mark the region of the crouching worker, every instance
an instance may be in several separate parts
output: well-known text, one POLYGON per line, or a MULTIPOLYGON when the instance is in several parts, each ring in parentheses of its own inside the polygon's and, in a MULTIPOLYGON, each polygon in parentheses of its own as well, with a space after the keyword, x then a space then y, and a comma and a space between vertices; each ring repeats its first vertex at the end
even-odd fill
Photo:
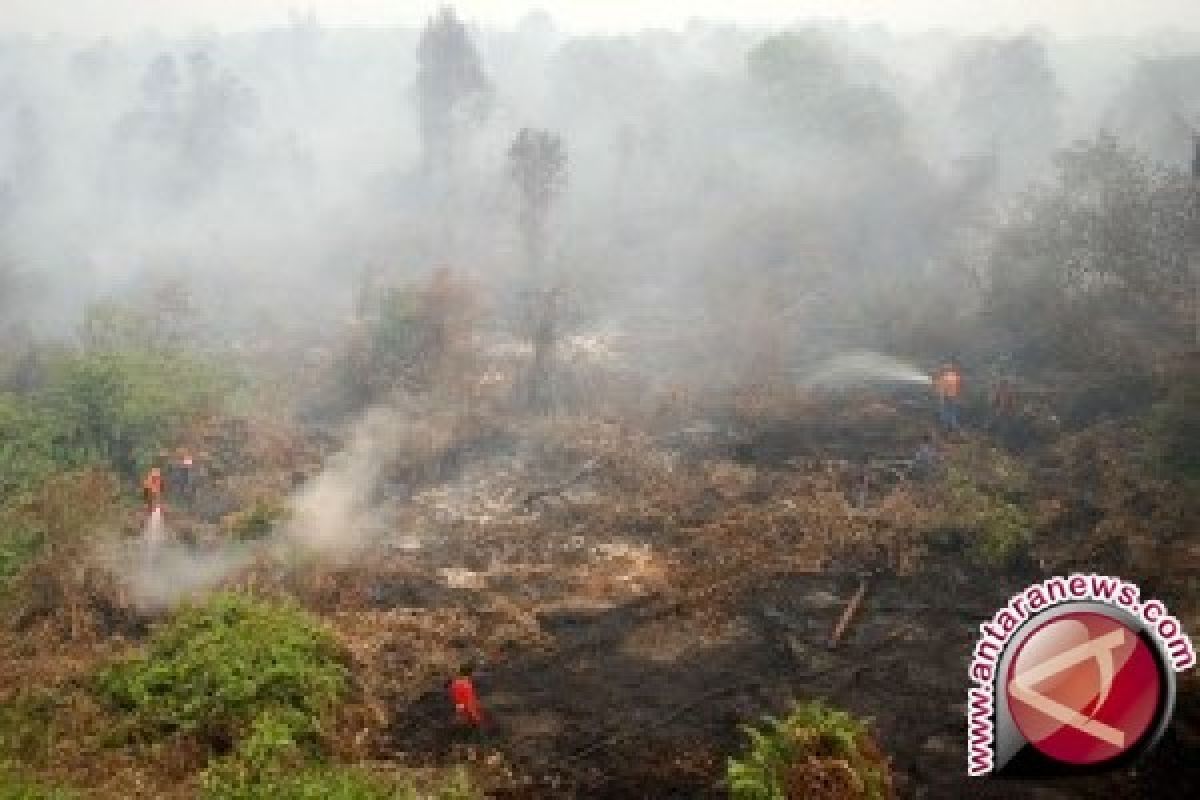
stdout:
POLYGON ((474 670, 472 664, 468 664, 459 670, 456 676, 447 683, 449 698, 454 709, 456 721, 459 725, 465 726, 473 731, 481 731, 483 724, 483 714, 474 683, 473 676, 474 670))

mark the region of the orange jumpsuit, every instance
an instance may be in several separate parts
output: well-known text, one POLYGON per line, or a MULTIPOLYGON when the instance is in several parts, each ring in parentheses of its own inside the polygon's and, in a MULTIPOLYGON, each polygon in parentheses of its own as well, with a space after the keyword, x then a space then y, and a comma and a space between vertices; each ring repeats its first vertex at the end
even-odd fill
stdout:
POLYGON ((161 506, 163 489, 163 479, 159 470, 156 468, 150 471, 143 482, 143 496, 148 511, 152 512, 157 508, 161 506))

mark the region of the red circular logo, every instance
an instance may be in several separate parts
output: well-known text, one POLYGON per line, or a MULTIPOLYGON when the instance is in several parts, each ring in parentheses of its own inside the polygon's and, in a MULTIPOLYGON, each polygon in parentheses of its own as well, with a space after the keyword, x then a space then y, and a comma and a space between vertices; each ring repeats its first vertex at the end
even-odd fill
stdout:
POLYGON ((1142 638, 1121 621, 1099 612, 1080 612, 1061 615, 1034 630, 1020 645, 1009 668, 1006 686, 1009 710, 1023 737, 1043 754, 1058 761, 1076 765, 1093 765, 1119 756, 1135 746, 1157 718, 1163 679, 1157 659, 1142 638))

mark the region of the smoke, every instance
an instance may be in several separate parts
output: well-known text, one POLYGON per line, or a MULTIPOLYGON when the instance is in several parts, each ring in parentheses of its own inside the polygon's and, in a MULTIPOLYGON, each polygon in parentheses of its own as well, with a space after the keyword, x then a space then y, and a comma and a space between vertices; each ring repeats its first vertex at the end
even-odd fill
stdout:
POLYGON ((160 506, 156 506, 148 517, 144 527, 142 539, 143 543, 147 549, 152 550, 158 547, 165 541, 166 533, 162 510, 160 506))
POLYGON ((332 457, 324 469, 297 492, 289 504, 293 515, 281 534, 283 541, 326 556, 348 556, 359 550, 380 528, 380 518, 370 502, 387 458, 395 456, 396 445, 410 428, 394 409, 377 407, 369 410, 352 426, 344 449, 332 457))
MULTIPOLYGON (((915 35, 833 22, 769 29, 707 23, 614 36, 573 36, 537 20, 510 30, 467 26, 490 88, 487 108, 456 122, 454 166, 436 180, 424 173, 420 110, 414 100, 419 28, 333 28, 299 16, 289 27, 197 36, 0 37, 0 331, 26 321, 37 336, 69 337, 91 304, 148 302, 154 282, 179 280, 195 316, 182 345, 281 378, 280 394, 290 398, 312 389, 316 365, 364 332, 345 324, 378 273, 381 285, 401 286, 441 265, 477 276, 491 314, 481 338, 527 340, 520 294, 532 283, 569 288, 571 317, 558 330, 563 355, 637 370, 648 386, 685 383, 694 395, 752 375, 774 375, 852 347, 915 350, 897 331, 978 299, 975 264, 1013 192, 1053 176, 1046 154, 1110 121, 1119 136, 1180 127, 1171 116, 1200 109, 1196 38, 1178 34, 1152 73, 1136 64, 1157 43, 1149 39, 1067 41, 1047 33, 979 38, 944 32, 915 35), (545 273, 533 278, 521 246, 518 205, 506 157, 515 134, 526 126, 552 131, 566 147, 566 184, 546 216, 545 273)), ((431 405, 413 412, 375 409, 349 428, 342 450, 291 498, 293 516, 265 546, 350 557, 387 528, 389 516, 374 496, 395 458, 436 448, 447 436, 431 405)), ((250 557, 240 546, 194 555, 151 540, 171 538, 156 528, 140 543, 165 560, 147 577, 138 559, 130 578, 151 599, 223 579, 250 557)), ((928 381, 917 367, 873 351, 850 352, 797 376, 812 387, 928 381)), ((1177 130, 1148 145, 1163 164, 1191 159, 1191 138, 1177 130)))
POLYGON ((383 530, 379 508, 371 503, 385 464, 397 455, 397 450, 431 433, 405 417, 397 408, 378 407, 368 410, 350 426, 343 449, 331 457, 323 470, 294 493, 286 504, 291 512, 287 522, 266 538, 252 542, 224 541, 212 547, 193 547, 176 541, 159 507, 146 520, 141 537, 102 550, 101 559, 126 588, 137 605, 147 609, 166 609, 194 594, 215 588, 260 559, 279 560, 296 551, 329 559, 350 559, 383 530))
MULTIPOLYGON (((281 29, 187 37, 0 39, 0 260, 10 260, 44 286, 23 312, 45 329, 71 330, 88 302, 126 293, 162 275, 187 277, 208 317, 207 336, 239 338, 280 317, 314 329, 344 315, 362 270, 379 267, 411 275, 439 262, 508 282, 523 268, 504 156, 515 132, 528 125, 560 133, 568 153, 569 185, 551 225, 550 260, 611 316, 660 288, 699 284, 726 270, 749 282, 778 281, 796 289, 843 292, 825 276, 909 273, 940 257, 949 224, 978 199, 1026 172, 1031 150, 1050 151, 1067 136, 1089 135, 1104 120, 1166 119, 1155 83, 1132 80, 1142 41, 1068 43, 1051 37, 984 40, 947 34, 915 36, 835 24, 803 28, 801 38, 827 42, 804 52, 811 86, 781 86, 769 69, 752 70, 748 58, 772 31, 697 23, 679 31, 572 37, 545 25, 471 30, 496 96, 492 114, 463 137, 452 208, 432 197, 420 174, 420 125, 413 99, 417 29, 335 29, 301 18, 281 29), (1000 173, 983 183, 962 160, 985 159, 1000 173), (1054 126, 1060 111, 1070 115, 1070 131, 1054 126)), ((1173 133, 1155 156, 1184 159, 1190 143, 1173 133)), ((1181 114, 1198 107, 1190 85, 1179 69, 1181 114)))
POLYGON ((213 549, 198 549, 178 542, 170 530, 161 508, 155 508, 145 521, 141 538, 111 543, 100 548, 99 559, 126 589, 131 600, 139 607, 146 610, 160 610, 172 607, 189 596, 212 589, 250 564, 259 550, 251 546, 226 542, 213 549))
POLYGON ((880 383, 930 384, 931 377, 911 364, 889 356, 874 352, 861 351, 839 355, 815 367, 800 381, 801 385, 823 388, 845 388, 880 383))
POLYGON ((133 601, 140 607, 152 610, 169 608, 188 597, 214 588, 253 562, 257 550, 245 545, 225 544, 213 550, 200 550, 169 540, 164 529, 162 542, 143 541, 125 544, 109 554, 109 568, 127 588, 133 601))

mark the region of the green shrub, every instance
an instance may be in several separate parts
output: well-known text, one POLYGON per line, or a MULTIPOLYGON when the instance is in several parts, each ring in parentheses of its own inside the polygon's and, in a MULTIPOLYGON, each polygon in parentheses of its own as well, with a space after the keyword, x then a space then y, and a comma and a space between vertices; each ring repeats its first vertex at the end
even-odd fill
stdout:
POLYGON ((249 541, 264 538, 273 531, 278 524, 288 519, 290 515, 290 510, 277 499, 260 499, 255 500, 254 505, 247 510, 234 514, 228 524, 234 538, 243 541, 249 541))
POLYGON ((22 397, 7 393, 0 393, 0 498, 10 499, 20 493, 31 490, 59 467, 55 454, 55 438, 57 433, 51 415, 39 411, 33 403, 22 397))
POLYGON ((165 439, 196 415, 217 404, 232 386, 232 379, 208 363, 180 354, 133 351, 78 354, 65 356, 52 365, 48 384, 38 399, 55 431, 56 461, 67 464, 106 463, 127 475, 148 467, 165 439))
POLYGON ((119 492, 115 476, 96 468, 57 474, 44 480, 36 489, 22 493, 18 499, 6 506, 0 506, 0 589, 7 589, 20 571, 45 551, 77 546, 84 540, 84 536, 111 521, 118 509, 119 492))
POLYGON ((338 800, 372 800, 386 796, 377 784, 362 772, 344 768, 318 766, 307 763, 311 755, 296 738, 291 719, 267 710, 254 721, 250 731, 234 753, 216 762, 205 771, 202 781, 202 796, 208 800, 256 800, 260 798, 277 798, 281 800, 331 798, 338 800))
POLYGON ((106 352, 60 355, 50 364, 46 385, 30 396, 0 393, 0 497, 9 505, 16 496, 32 491, 55 472, 99 465, 130 475, 148 466, 168 438, 195 416, 216 405, 232 386, 232 378, 209 364, 180 354, 168 355, 149 352, 106 352))
POLYGON ((1010 565, 1027 550, 1032 540, 1032 519, 1027 511, 997 491, 988 491, 970 479, 963 470, 952 466, 946 470, 945 483, 947 492, 946 511, 948 524, 964 528, 973 535, 973 558, 984 565, 998 567, 1010 565))
POLYGON ((886 760, 881 756, 870 737, 865 723, 846 712, 830 708, 820 701, 798 704, 785 719, 767 717, 759 728, 747 726, 743 729, 751 742, 740 758, 729 758, 726 773, 727 784, 733 800, 798 800, 811 796, 815 786, 839 785, 844 792, 832 796, 880 800, 890 796, 890 773, 886 760))
POLYGON ((170 622, 156 632, 144 657, 106 668, 98 677, 97 686, 102 697, 114 707, 134 713, 135 729, 150 736, 180 732, 193 734, 218 749, 235 744, 257 723, 260 739, 282 725, 289 738, 314 743, 327 713, 348 687, 348 675, 331 635, 305 612, 287 605, 272 605, 234 592, 215 595, 202 605, 183 607, 170 622))
POLYGON ((9 510, 0 509, 0 590, 6 589, 17 574, 39 554, 44 540, 44 531, 25 515, 21 515, 9 510))

